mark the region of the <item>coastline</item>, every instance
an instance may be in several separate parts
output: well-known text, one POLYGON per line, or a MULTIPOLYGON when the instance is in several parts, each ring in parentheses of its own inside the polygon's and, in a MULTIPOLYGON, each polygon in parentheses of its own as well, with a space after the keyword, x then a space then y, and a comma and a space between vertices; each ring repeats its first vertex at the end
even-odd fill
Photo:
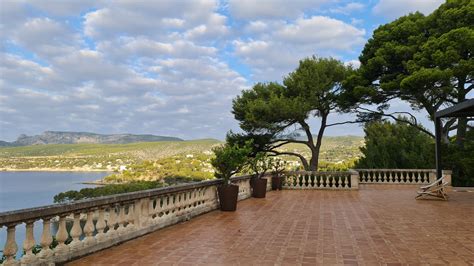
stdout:
POLYGON ((112 173, 113 171, 106 169, 99 169, 79 168, 68 169, 60 168, 28 168, 24 169, 10 168, 0 168, 0 172, 110 172, 112 173))

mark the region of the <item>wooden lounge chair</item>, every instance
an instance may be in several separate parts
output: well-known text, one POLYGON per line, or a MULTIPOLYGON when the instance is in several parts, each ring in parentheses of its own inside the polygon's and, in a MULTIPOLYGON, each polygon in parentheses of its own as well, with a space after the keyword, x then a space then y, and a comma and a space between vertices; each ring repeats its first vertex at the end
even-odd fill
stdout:
POLYGON ((416 199, 433 198, 441 199, 444 200, 448 200, 448 196, 445 191, 446 186, 450 183, 446 181, 445 181, 444 177, 439 178, 439 179, 428 185, 420 187, 420 191, 417 191, 418 195, 417 194, 416 199))

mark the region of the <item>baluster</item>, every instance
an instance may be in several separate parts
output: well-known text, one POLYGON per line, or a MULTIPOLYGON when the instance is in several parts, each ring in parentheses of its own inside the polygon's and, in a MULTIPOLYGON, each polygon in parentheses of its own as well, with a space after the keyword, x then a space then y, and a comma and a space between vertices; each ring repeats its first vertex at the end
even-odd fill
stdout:
POLYGON ((133 232, 133 230, 135 226, 134 222, 135 222, 134 210, 134 206, 133 202, 131 203, 127 203, 128 211, 126 215, 125 216, 125 221, 127 224, 126 228, 125 226, 125 231, 128 233, 133 232))
POLYGON ((136 223, 135 216, 135 206, 134 202, 128 204, 128 212, 126 218, 127 216, 127 221, 128 223, 126 228, 127 232, 133 232, 136 226, 135 223, 136 223))
POLYGON ((105 207, 101 207, 98 211, 98 218, 96 223, 96 227, 97 233, 95 237, 97 241, 97 242, 101 242, 105 240, 106 238, 105 230, 106 226, 105 217, 105 207))
POLYGON ((424 172, 420 171, 418 172, 417 173, 417 177, 416 182, 417 184, 421 184, 422 182, 423 173, 424 172))
POLYGON ((58 230, 56 234, 56 239, 58 243, 58 244, 54 250, 55 256, 59 256, 60 257, 65 255, 69 252, 69 248, 66 244, 65 242, 66 242, 68 238, 68 234, 66 226, 66 216, 67 215, 63 214, 59 216, 58 230))
POLYGON ((319 185, 318 186, 319 188, 323 188, 324 186, 324 176, 323 175, 319 175, 319 185))
POLYGON ((86 222, 84 226, 84 232, 85 236, 83 240, 84 246, 91 246, 95 244, 96 243, 96 239, 95 239, 93 234, 94 234, 95 229, 93 221, 93 217, 95 212, 93 209, 89 209, 87 213, 87 218, 86 222))
POLYGON ((166 195, 162 197, 162 218, 166 218, 168 214, 167 214, 169 207, 168 201, 170 200, 169 197, 169 195, 166 195))
POLYGON ((125 222, 126 224, 125 215, 125 205, 119 205, 118 208, 118 218, 117 220, 118 226, 117 230, 116 230, 119 236, 123 235, 125 232, 125 222))
POLYGON ((332 175, 330 175, 328 176, 329 180, 329 188, 334 188, 334 178, 336 178, 332 175))
POLYGON ((190 206, 191 206, 193 202, 193 198, 194 190, 193 190, 186 192, 186 197, 184 209, 185 213, 189 213, 190 211, 190 206))
POLYGON ((39 258, 42 263, 47 264, 50 262, 54 253, 50 248, 51 243, 52 245, 53 239, 51 233, 51 217, 46 217, 48 218, 43 218, 43 229, 40 242, 41 246, 41 251, 38 255, 39 258))
POLYGON ((158 197, 156 200, 156 205, 154 211, 154 212, 156 216, 154 220, 153 219, 155 225, 156 224, 160 221, 160 214, 164 209, 163 210, 164 204, 164 197, 158 197), (162 204, 162 200, 163 202, 163 207, 162 204))
POLYGON ((18 265, 18 261, 15 259, 18 248, 15 237, 16 237, 16 224, 10 224, 8 225, 7 226, 7 238, 4 249, 3 250, 3 254, 6 258, 4 262, 3 261, 3 265, 18 265))
POLYGON ((351 178, 346 176, 344 180, 344 188, 349 188, 349 178, 351 178))
POLYGON ((295 174, 293 177, 294 181, 293 184, 293 188, 297 189, 298 188, 300 187, 300 176, 299 174, 295 174))
POLYGON ((336 182, 335 186, 337 186, 334 188, 339 188, 337 189, 341 188, 342 184, 341 183, 341 176, 336 176, 336 182))
POLYGON ((179 216, 183 213, 184 213, 184 209, 185 193, 179 193, 176 197, 175 205, 176 213, 176 214, 174 215, 179 216))
POLYGON ((114 238, 117 236, 117 232, 115 228, 117 222, 116 205, 115 204, 111 206, 109 206, 109 216, 107 221, 107 225, 108 229, 107 234, 109 238, 114 238))
POLYGON ((149 199, 148 208, 149 208, 148 211, 149 216, 148 223, 149 225, 153 225, 158 217, 157 216, 156 210, 157 210, 159 204, 158 199, 159 198, 151 198, 149 199))
POLYGON ((149 210, 150 201, 149 198, 143 198, 137 201, 138 205, 135 210, 135 221, 136 229, 148 227, 151 223, 151 216, 149 210))
POLYGON ((34 238, 34 234, 33 230, 34 226, 34 220, 29 220, 31 221, 26 221, 26 236, 23 244, 23 248, 25 252, 25 253, 21 259, 21 263, 24 264, 33 264, 37 262, 37 257, 33 253, 33 249, 36 243, 34 238))
POLYGON ((74 213, 73 218, 74 216, 74 220, 73 225, 71 229, 70 234, 72 238, 72 242, 70 243, 69 247, 72 252, 76 251, 81 248, 82 248, 83 244, 83 243, 80 239, 80 238, 82 234, 82 230, 80 222, 81 222, 80 217, 80 213, 74 213))

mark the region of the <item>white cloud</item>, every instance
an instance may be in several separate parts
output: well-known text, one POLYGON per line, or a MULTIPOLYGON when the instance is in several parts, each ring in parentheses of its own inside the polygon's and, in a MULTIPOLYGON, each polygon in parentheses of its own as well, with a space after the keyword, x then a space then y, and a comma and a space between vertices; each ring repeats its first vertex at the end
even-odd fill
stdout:
POLYGON ((150 38, 160 39, 173 33, 185 31, 204 25, 210 31, 217 34, 221 34, 225 17, 215 12, 219 4, 213 0, 194 0, 180 1, 165 0, 161 1, 134 1, 108 2, 100 8, 85 15, 85 33, 89 36, 101 39, 120 36, 120 35, 135 36, 147 35, 150 38))
POLYGON ((268 29, 263 33, 246 40, 236 40, 233 42, 235 53, 241 60, 252 68, 254 77, 259 81, 267 81, 280 80, 297 66, 299 60, 312 55, 323 56, 336 56, 342 51, 347 52, 364 43, 365 39, 365 31, 339 20, 327 17, 319 16, 315 16, 308 18, 299 18, 292 22, 282 22, 265 24, 268 29))
POLYGON ((389 19, 393 19, 412 12, 419 11, 426 15, 430 14, 433 11, 443 3, 446 2, 443 0, 381 0, 373 7, 373 12, 378 15, 383 16, 389 19))
POLYGON ((247 0, 229 0, 229 10, 234 17, 242 19, 265 19, 288 18, 294 18, 299 16, 306 12, 315 11, 323 3, 328 2, 328 0, 295 0, 291 1, 283 0, 275 0, 271 1, 265 0, 261 1, 247 0))
POLYGON ((346 15, 348 15, 354 12, 363 10, 365 6, 364 4, 356 2, 351 2, 341 6, 329 9, 329 11, 333 13, 338 13, 346 15))
POLYGON ((278 30, 275 36, 281 38, 283 41, 304 44, 310 44, 316 48, 323 48, 339 50, 349 49, 356 44, 360 44, 364 42, 365 31, 357 28, 342 21, 327 17, 319 16, 315 16, 307 19, 297 19, 294 24, 288 24, 278 30))

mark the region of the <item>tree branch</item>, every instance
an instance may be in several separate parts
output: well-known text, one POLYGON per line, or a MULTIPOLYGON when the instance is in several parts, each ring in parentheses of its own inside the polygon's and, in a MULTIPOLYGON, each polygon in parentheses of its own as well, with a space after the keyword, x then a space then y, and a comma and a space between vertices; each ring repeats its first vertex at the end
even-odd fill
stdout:
POLYGON ((434 138, 435 138, 435 135, 428 130, 419 125, 417 121, 415 115, 414 117, 411 113, 405 112, 398 112, 388 113, 388 114, 383 112, 371 110, 367 108, 359 107, 356 109, 360 109, 370 113, 378 114, 379 115, 389 117, 399 122, 405 123, 416 128, 422 132, 434 138), (405 119, 400 119, 394 114, 405 114, 410 116, 413 121, 409 121, 405 119))
POLYGON ((356 120, 354 121, 349 121, 334 123, 325 125, 327 126, 325 127, 337 126, 335 125, 351 124, 356 124, 365 122, 360 120, 356 120))

